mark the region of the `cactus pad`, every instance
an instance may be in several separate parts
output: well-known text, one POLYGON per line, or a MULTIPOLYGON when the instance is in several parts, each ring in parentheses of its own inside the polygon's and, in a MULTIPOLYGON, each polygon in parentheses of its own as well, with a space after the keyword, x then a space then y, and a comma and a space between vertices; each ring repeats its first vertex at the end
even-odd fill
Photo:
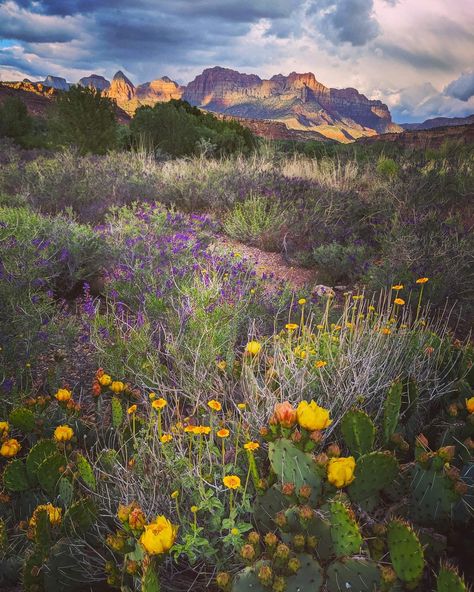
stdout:
POLYGON ((323 581, 322 569, 317 560, 308 554, 299 554, 297 557, 300 563, 300 567, 295 575, 289 576, 286 581, 286 585, 285 592, 318 592, 322 589, 323 581))
POLYGON ((261 495, 257 495, 253 512, 255 521, 259 528, 265 531, 275 529, 275 524, 274 519, 276 514, 287 507, 287 500, 280 490, 277 485, 273 485, 261 495))
POLYGON ((350 484, 347 491, 351 499, 356 502, 360 502, 366 500, 377 493, 392 482, 398 471, 398 463, 395 457, 389 453, 383 452, 373 452, 360 457, 357 461, 355 471, 355 478, 354 482, 350 484))
POLYGON ((408 524, 400 520, 394 520, 388 525, 387 534, 387 540, 389 553, 393 567, 399 579, 408 584, 413 584, 419 581, 423 573, 425 563, 424 558, 424 552, 417 535, 408 524))
POLYGON ((61 478, 58 485, 58 491, 59 497, 61 501, 64 505, 66 507, 70 505, 72 501, 73 497, 74 490, 73 486, 70 481, 66 478, 61 478))
POLYGON ((331 536, 335 552, 338 557, 341 557, 355 554, 359 552, 363 541, 360 531, 350 509, 343 503, 339 501, 333 501, 330 505, 331 536))
POLYGON ((270 443, 269 446, 269 458, 273 470, 282 483, 293 483, 297 492, 304 485, 309 485, 312 489, 310 500, 311 504, 316 504, 321 493, 322 485, 322 478, 319 469, 310 455, 305 453, 298 449, 288 440, 283 438, 270 443))
POLYGON ((399 419, 402 400, 403 385, 401 381, 396 381, 391 386, 388 391, 385 401, 384 407, 383 424, 383 434, 385 443, 389 442, 391 437, 396 430, 399 419))
POLYGON ((443 566, 440 570, 437 579, 437 583, 436 592, 467 592, 467 588, 463 580, 456 571, 455 569, 449 566, 443 566))
POLYGON ((263 587, 258 578, 256 573, 256 569, 252 567, 246 567, 237 574, 232 584, 231 592, 267 592, 268 588, 263 587))
POLYGON ((65 518, 67 529, 75 533, 78 533, 86 531, 92 526, 96 518, 97 510, 92 500, 88 498, 84 498, 72 504, 66 513, 65 518))
POLYGON ((86 458, 82 454, 78 453, 76 457, 76 463, 77 469, 82 480, 92 491, 96 491, 96 481, 94 473, 92 467, 86 458))
POLYGON ((63 455, 59 453, 54 453, 43 460, 37 469, 37 474, 38 480, 42 488, 49 494, 53 495, 57 483, 60 477, 60 469, 66 465, 66 461, 63 455))
POLYGON ((347 412, 344 416, 341 422, 341 430, 344 440, 352 454, 359 456, 369 453, 373 450, 375 435, 375 427, 369 416, 365 412, 355 409, 347 412))
POLYGON ((26 469, 29 477, 32 482, 37 483, 38 466, 48 457, 56 453, 57 449, 55 443, 50 440, 43 440, 36 443, 30 450, 26 459, 26 469))
POLYGON ((35 427, 35 417, 32 411, 25 407, 17 407, 10 412, 9 416, 9 420, 12 425, 16 428, 25 433, 28 433, 33 431, 35 427))
POLYGON ((453 482, 444 474, 442 470, 435 470, 434 468, 426 469, 417 464, 414 469, 411 491, 411 497, 409 506, 411 518, 417 522, 430 526, 434 521, 446 521, 450 520, 455 506, 461 496, 454 491, 453 482))
POLYGON ((4 470, 3 479, 4 487, 8 490, 14 492, 26 491, 30 486, 26 469, 25 464, 21 459, 17 459, 8 463, 4 470))
POLYGON ((123 410, 121 402, 117 397, 113 397, 111 401, 111 405, 112 423, 113 427, 117 429, 122 425, 123 421, 123 410))
POLYGON ((361 558, 350 558, 339 560, 331 563, 327 570, 327 588, 328 592, 345 592, 349 590, 352 592, 375 592, 380 590, 381 575, 377 563, 367 559, 361 558))

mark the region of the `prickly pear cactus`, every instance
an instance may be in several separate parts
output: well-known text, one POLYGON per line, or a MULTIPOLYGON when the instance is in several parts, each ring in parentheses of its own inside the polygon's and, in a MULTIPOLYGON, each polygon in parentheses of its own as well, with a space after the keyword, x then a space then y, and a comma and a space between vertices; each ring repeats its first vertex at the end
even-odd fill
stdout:
POLYGON ((435 522, 446 522, 450 520, 455 506, 462 496, 454 490, 454 484, 444 472, 442 468, 438 469, 433 467, 424 469, 421 465, 417 463, 414 468, 411 490, 411 494, 409 506, 409 511, 411 519, 418 523, 422 524, 431 525, 435 522))
POLYGON ((349 590, 352 592, 375 592, 380 590, 381 573, 376 562, 363 558, 344 558, 330 564, 327 570, 327 582, 326 584, 328 592, 339 592, 349 590))
POLYGON ((347 490, 351 500, 359 503, 373 496, 386 487, 393 481, 398 472, 398 463, 396 459, 392 454, 385 452, 373 452, 360 457, 357 461, 355 471, 355 480, 349 486, 347 490))
POLYGON ((273 530, 275 526, 274 518, 278 513, 286 508, 288 504, 286 498, 277 485, 273 485, 262 494, 257 495, 253 511, 255 522, 261 530, 273 530))
POLYGON ((61 478, 58 485, 58 492, 59 498, 64 506, 67 507, 71 504, 73 498, 74 490, 72 483, 66 478, 61 478))
POLYGON ((312 592, 319 592, 322 588, 324 580, 322 569, 318 561, 308 554, 299 554, 295 557, 299 560, 300 566, 296 574, 288 577, 286 580, 285 592, 301 592, 305 591, 312 592))
POLYGON ((408 585, 414 585, 421 579, 425 565, 423 549, 417 536, 409 524, 401 520, 394 520, 388 525, 387 532, 387 543, 391 561, 398 578, 408 585))
POLYGON ((232 584, 232 592, 264 592, 268 591, 268 588, 264 588, 260 582, 255 572, 255 568, 251 567, 246 567, 237 574, 232 584))
POLYGON ((37 469, 37 475, 39 483, 41 486, 48 494, 53 495, 57 484, 61 474, 60 472, 61 468, 65 467, 66 463, 64 456, 57 452, 43 460, 37 469))
POLYGON ((452 566, 446 565, 448 566, 442 566, 438 574, 436 592, 467 592, 467 588, 463 580, 452 566))
POLYGON ((369 453, 373 450, 375 437, 375 427, 369 416, 365 412, 355 409, 347 412, 344 416, 341 422, 341 430, 344 440, 352 454, 359 456, 369 453))
POLYGON ((111 401, 112 424, 114 428, 118 428, 122 425, 123 421, 123 410, 121 402, 117 397, 113 397, 111 401))
POLYGON ((24 433, 28 433, 33 431, 35 427, 35 417, 32 411, 25 407, 17 407, 10 412, 9 416, 9 420, 12 425, 19 430, 24 433))
POLYGON ((343 557, 356 554, 359 552, 362 545, 363 539, 352 512, 347 505, 339 501, 334 501, 330 503, 330 513, 331 535, 334 548, 337 557, 343 557))
POLYGON ((21 459, 15 459, 7 464, 4 471, 3 478, 3 484, 6 489, 13 492, 18 492, 27 490, 30 486, 26 469, 25 464, 21 459))
POLYGON ((26 459, 26 468, 28 476, 33 483, 37 483, 37 477, 39 465, 48 457, 56 453, 57 449, 55 443, 51 440, 43 440, 36 443, 30 450, 26 459))
POLYGON ((142 577, 141 584, 141 592, 159 592, 160 590, 159 579, 156 566, 153 560, 145 569, 142 577))
POLYGON ((67 511, 64 519, 65 525, 67 530, 73 533, 79 533, 87 531, 94 523, 96 519, 97 510, 92 500, 88 498, 84 498, 72 504, 67 511))
POLYGON ((304 485, 308 485, 312 488, 310 498, 311 504, 317 504, 322 488, 322 477, 319 469, 312 459, 310 455, 305 453, 298 449, 288 440, 282 438, 270 443, 269 446, 269 458, 273 471, 275 472, 281 483, 292 483, 297 491, 304 485))
POLYGON ((395 432, 398 424, 402 400, 403 385, 401 381, 396 381, 390 387, 385 400, 383 420, 383 430, 384 442, 388 443, 391 437, 395 432))
POLYGON ((90 464, 86 458, 82 454, 78 453, 76 457, 76 464, 78 472, 83 482, 93 491, 95 491, 97 486, 96 481, 93 470, 90 464))

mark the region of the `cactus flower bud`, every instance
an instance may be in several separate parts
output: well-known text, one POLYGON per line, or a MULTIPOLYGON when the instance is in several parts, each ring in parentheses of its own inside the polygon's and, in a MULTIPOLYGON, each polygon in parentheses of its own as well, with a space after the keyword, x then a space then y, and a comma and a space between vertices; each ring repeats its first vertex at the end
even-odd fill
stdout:
POLYGON ((299 497, 303 498, 305 500, 309 499, 311 495, 312 491, 312 487, 307 484, 303 484, 305 485, 302 485, 298 492, 299 497))
POLYGON ((293 427, 296 423, 297 419, 297 412, 288 401, 282 403, 278 403, 275 407, 274 416, 276 420, 281 426, 285 428, 289 428, 293 427))
POLYGON ((291 440, 295 443, 299 443, 301 441, 302 437, 301 431, 299 429, 295 429, 291 436, 291 440))
POLYGON ((430 448, 429 447, 429 444, 427 439, 421 432, 416 438, 416 445, 420 446, 426 449, 430 448))
POLYGON ((341 455, 341 451, 339 445, 338 447, 337 443, 331 443, 326 449, 326 453, 329 458, 335 457, 339 457, 341 455))
POLYGON ((263 478, 258 479, 257 488, 264 491, 267 489, 268 489, 269 483, 268 485, 268 480, 263 478))
POLYGON ((130 575, 133 575, 137 573, 139 566, 137 561, 132 560, 128 560, 125 567, 126 569, 126 573, 130 575))
POLYGON ((446 462, 450 462, 454 458, 455 452, 455 446, 451 445, 452 446, 447 446, 443 447, 438 450, 438 456, 446 462))
POLYGON ((286 583, 284 578, 283 576, 280 576, 276 577, 273 583, 272 590, 272 592, 285 592, 286 587, 286 583))
POLYGON ((319 430, 315 430, 311 432, 310 432, 309 436, 310 440, 317 444, 318 443, 322 440, 323 436, 322 432, 319 430))
POLYGON ((386 526, 383 524, 379 524, 374 524, 372 529, 375 536, 383 536, 386 534, 387 530, 386 526))
POLYGON ((298 511, 300 519, 306 522, 312 520, 313 516, 314 516, 313 511, 311 507, 307 505, 306 505, 299 507, 298 511))
POLYGON ((471 438, 467 438, 463 443, 466 448, 471 451, 473 451, 474 449, 474 440, 471 438))
POLYGON ((284 529, 287 525, 287 519, 284 511, 281 511, 276 514, 275 518, 275 522, 280 528, 284 529))
POLYGON ((285 544, 284 543, 280 543, 277 547, 275 552, 275 556, 277 559, 284 560, 286 561, 289 557, 290 555, 290 551, 289 547, 285 544))
POLYGON ((231 578, 229 573, 225 572, 221 572, 217 574, 216 579, 216 583, 219 589, 220 589, 224 592, 228 592, 230 590, 231 578))
POLYGON ((295 534, 292 540, 293 546, 295 550, 295 551, 300 552, 304 549, 306 541, 305 538, 306 537, 302 534, 295 534))
POLYGON ((456 417, 458 414, 458 408, 456 403, 453 403, 449 405, 447 411, 449 416, 454 417, 456 417))
POLYGON ((455 481, 459 480, 460 474, 460 472, 458 468, 453 466, 445 467, 445 474, 451 481, 455 481))
MULTIPOLYGON (((300 560, 296 557, 293 557, 289 559, 288 564, 288 569, 292 574, 296 574, 300 568, 301 564, 300 560)), ((303 535, 298 535, 301 536, 303 535)))
POLYGON ((282 493, 287 496, 291 496, 294 495, 295 491, 295 487, 294 483, 287 482, 289 483, 284 483, 282 486, 282 493))
POLYGON ((256 556, 256 552, 254 547, 250 544, 246 544, 242 547, 241 551, 241 555, 244 560, 248 563, 250 563, 254 560, 256 556))
POLYGON ((381 570, 382 581, 387 584, 392 584, 396 582, 397 576, 395 572, 391 566, 382 565, 380 568, 381 570))
POLYGON ((273 579, 273 572, 270 566, 268 565, 264 565, 260 567, 260 568, 257 575, 258 579, 263 586, 267 586, 267 587, 271 586, 273 579))
POLYGON ((264 540, 265 544, 269 550, 272 550, 272 548, 275 548, 278 542, 278 538, 275 534, 270 532, 265 535, 264 540))
POLYGON ((315 550, 317 546, 318 540, 316 536, 315 536, 312 535, 307 537, 306 542, 307 548, 310 550, 315 550))
POLYGON ((260 541, 260 535, 259 533, 255 531, 251 531, 248 535, 247 539, 249 544, 256 545, 258 545, 260 541))
POLYGON ((266 427, 261 427, 260 430, 260 435, 264 438, 266 438, 268 436, 269 432, 268 428, 266 427))
POLYGON ((468 490, 468 484, 461 480, 458 480, 454 485, 454 490, 457 494, 462 496, 466 494, 468 490))
POLYGON ((317 465, 324 468, 327 464, 329 460, 328 456, 324 453, 320 453, 314 457, 314 460, 317 465))

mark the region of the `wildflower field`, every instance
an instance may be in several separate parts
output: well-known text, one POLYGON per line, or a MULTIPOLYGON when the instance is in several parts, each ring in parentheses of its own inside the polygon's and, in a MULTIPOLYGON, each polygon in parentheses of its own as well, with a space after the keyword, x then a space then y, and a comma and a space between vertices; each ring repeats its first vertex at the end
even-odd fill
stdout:
POLYGON ((389 154, 347 151, 325 156, 273 151, 264 146, 252 156, 159 161, 140 153, 113 153, 102 156, 26 151, 3 142, 0 155, 0 590, 51 592, 70 590, 274 592, 464 591, 473 579, 474 475, 474 350, 471 343, 474 247, 472 231, 473 150, 389 154), (281 253, 288 265, 314 268, 319 286, 298 287, 256 270, 252 260, 221 242, 224 235, 239 244, 281 253))

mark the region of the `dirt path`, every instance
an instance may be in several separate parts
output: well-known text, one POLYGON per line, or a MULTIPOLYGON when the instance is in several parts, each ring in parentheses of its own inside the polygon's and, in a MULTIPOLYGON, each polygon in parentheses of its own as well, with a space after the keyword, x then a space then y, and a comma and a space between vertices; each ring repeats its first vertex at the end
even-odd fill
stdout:
POLYGON ((253 264, 259 277, 271 276, 271 281, 274 285, 278 284, 282 281, 287 282, 295 291, 300 290, 308 285, 315 285, 317 278, 317 271, 301 267, 289 265, 279 253, 267 252, 257 248, 249 246, 234 240, 220 236, 211 246, 211 248, 228 252, 239 253, 253 264))

